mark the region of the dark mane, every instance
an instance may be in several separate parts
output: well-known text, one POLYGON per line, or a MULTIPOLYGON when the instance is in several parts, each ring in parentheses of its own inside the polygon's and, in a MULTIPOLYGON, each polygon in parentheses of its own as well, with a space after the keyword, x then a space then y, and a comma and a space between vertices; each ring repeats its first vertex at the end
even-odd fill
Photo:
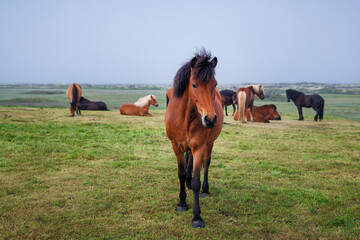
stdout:
MULTIPOLYGON (((206 51, 207 50, 203 49, 195 54, 196 61, 192 69, 192 73, 195 78, 200 81, 208 81, 214 77, 215 73, 215 69, 213 65, 210 61, 211 57, 211 53, 206 51)), ((189 82, 190 77, 192 60, 191 60, 186 63, 178 70, 174 79, 173 85, 174 95, 178 97, 181 97, 186 89, 189 82)))
POLYGON ((304 95, 304 93, 291 89, 287 89, 286 91, 286 95, 290 97, 291 98, 297 99, 300 95, 304 95))

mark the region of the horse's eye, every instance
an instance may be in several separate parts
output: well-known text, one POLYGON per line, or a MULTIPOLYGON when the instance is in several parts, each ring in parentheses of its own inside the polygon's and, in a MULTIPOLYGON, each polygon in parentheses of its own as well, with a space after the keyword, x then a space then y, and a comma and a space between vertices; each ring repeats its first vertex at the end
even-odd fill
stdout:
POLYGON ((192 84, 193 89, 194 88, 196 88, 198 87, 194 84, 192 84))

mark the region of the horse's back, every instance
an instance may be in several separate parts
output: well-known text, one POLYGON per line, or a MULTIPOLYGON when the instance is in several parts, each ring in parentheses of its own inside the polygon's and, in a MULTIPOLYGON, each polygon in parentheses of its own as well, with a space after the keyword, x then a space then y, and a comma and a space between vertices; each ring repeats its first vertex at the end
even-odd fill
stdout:
POLYGON ((138 109, 137 109, 138 107, 133 104, 128 103, 124 103, 120 108, 120 113, 123 115, 138 115, 138 109))

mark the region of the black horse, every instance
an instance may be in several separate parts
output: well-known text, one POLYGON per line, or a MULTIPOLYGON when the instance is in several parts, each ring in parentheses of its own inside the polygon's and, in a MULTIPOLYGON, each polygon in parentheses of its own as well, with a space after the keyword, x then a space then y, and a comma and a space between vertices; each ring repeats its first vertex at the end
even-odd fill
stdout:
POLYGON ((287 89, 286 92, 287 100, 289 103, 291 99, 297 107, 298 108, 299 116, 299 120, 303 120, 304 119, 302 111, 302 107, 310 108, 311 106, 316 112, 316 116, 315 114, 314 120, 317 121, 319 116, 319 118, 320 122, 323 118, 324 108, 324 100, 321 96, 317 94, 309 95, 305 95, 304 93, 291 89, 287 89))
POLYGON ((225 106, 225 110, 226 116, 228 116, 227 111, 227 106, 232 105, 233 107, 233 112, 232 116, 234 116, 234 114, 236 111, 236 106, 237 102, 236 97, 236 92, 235 92, 231 90, 224 90, 220 91, 220 92, 222 100, 222 105, 223 109, 225 106))
POLYGON ((81 97, 80 100, 79 109, 82 110, 107 110, 107 107, 105 103, 100 101, 98 102, 94 102, 87 99, 83 97, 81 97))

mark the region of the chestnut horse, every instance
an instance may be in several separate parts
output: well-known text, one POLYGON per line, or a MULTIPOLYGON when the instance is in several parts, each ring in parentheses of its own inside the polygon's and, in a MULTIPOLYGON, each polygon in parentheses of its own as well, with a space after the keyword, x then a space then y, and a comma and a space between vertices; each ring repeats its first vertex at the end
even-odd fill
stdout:
POLYGON ((133 104, 128 103, 124 103, 120 108, 120 114, 125 115, 131 115, 146 116, 150 117, 152 116, 148 111, 150 105, 152 105, 156 107, 158 107, 158 104, 154 95, 149 95, 139 99, 138 101, 133 104))
POLYGON ((246 118, 245 113, 248 108, 250 109, 250 118, 251 122, 254 122, 252 114, 252 110, 254 101, 254 96, 256 93, 256 96, 262 100, 264 99, 264 90, 263 85, 260 84, 256 85, 250 85, 245 88, 240 88, 238 89, 236 94, 238 99, 238 109, 239 107, 238 115, 237 119, 242 121, 242 123, 247 123, 247 119, 246 118))
POLYGON ((82 94, 82 89, 80 85, 78 84, 72 83, 74 84, 70 84, 68 88, 66 93, 70 103, 70 107, 71 117, 74 117, 74 113, 76 110, 76 113, 81 115, 81 113, 79 107, 80 98, 82 94))
MULTIPOLYGON (((253 120, 256 122, 262 122, 269 123, 269 120, 281 120, 281 117, 277 111, 277 107, 273 104, 267 104, 269 105, 264 105, 257 107, 258 106, 253 106, 253 113, 252 111, 253 116, 253 120)), ((251 118, 250 115, 250 109, 247 109, 246 113, 246 117, 249 122, 251 118)), ((238 114, 235 115, 235 120, 237 120, 238 114)))
POLYGON ((217 84, 215 77, 215 68, 217 64, 217 58, 215 57, 210 61, 212 54, 203 49, 193 59, 186 63, 178 70, 173 83, 173 95, 170 99, 165 115, 166 133, 172 144, 172 147, 177 159, 178 169, 178 176, 180 183, 180 201, 176 210, 180 212, 188 210, 188 206, 186 200, 185 181, 188 188, 192 188, 194 196, 194 202, 192 226, 196 228, 203 228, 205 225, 200 215, 199 194, 201 185, 200 178, 201 167, 204 166, 204 179, 201 196, 205 197, 209 195, 208 173, 211 157, 211 152, 215 141, 221 132, 223 123, 223 113, 221 105, 221 96, 216 88, 217 84), (186 162, 183 154, 187 151, 188 157, 186 162), (193 169, 193 179, 191 175, 193 169))
POLYGON ((233 113, 232 115, 233 117, 236 111, 237 100, 236 97, 236 92, 235 92, 231 90, 223 90, 221 91, 220 92, 222 100, 222 107, 226 109, 225 110, 226 116, 228 116, 227 111, 227 106, 232 105, 233 107, 233 113))

